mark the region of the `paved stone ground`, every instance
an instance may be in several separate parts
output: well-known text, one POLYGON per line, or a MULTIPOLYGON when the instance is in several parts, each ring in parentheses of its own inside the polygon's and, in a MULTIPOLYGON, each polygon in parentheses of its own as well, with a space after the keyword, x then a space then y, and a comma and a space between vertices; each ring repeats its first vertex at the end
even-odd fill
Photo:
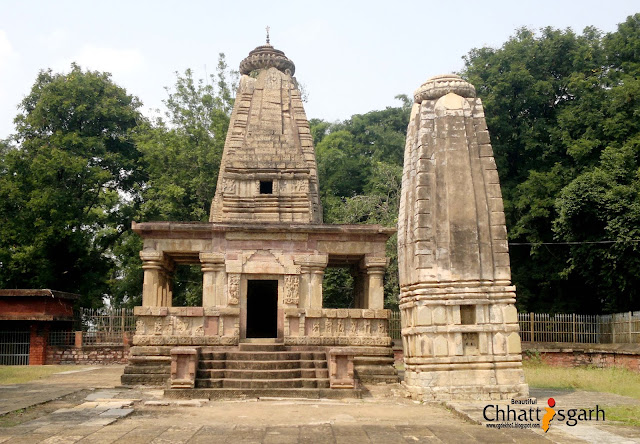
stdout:
MULTIPOLYGON (((118 387, 122 367, 113 366, 84 372, 53 376, 44 381, 22 385, 25 390, 35 390, 30 398, 41 402, 47 392, 52 396, 59 395, 61 387, 74 388, 76 392, 62 399, 30 408, 24 418, 12 414, 0 416, 0 443, 127 443, 266 443, 424 443, 447 442, 464 443, 487 442, 495 443, 594 442, 640 442, 640 429, 605 425, 571 427, 554 425, 546 435, 540 431, 509 429, 496 430, 474 422, 478 407, 468 403, 462 404, 458 412, 438 404, 420 404, 403 397, 401 387, 392 385, 371 387, 371 397, 360 400, 341 400, 257 399, 217 401, 198 400, 186 401, 163 400, 161 390, 134 390, 118 387)), ((534 393, 541 400, 553 395, 560 406, 573 402, 588 407, 595 399, 599 404, 628 403, 629 398, 621 397, 603 399, 604 394, 553 391, 534 393)), ((6 404, 19 399, 19 390, 0 387, 0 396, 6 404)))

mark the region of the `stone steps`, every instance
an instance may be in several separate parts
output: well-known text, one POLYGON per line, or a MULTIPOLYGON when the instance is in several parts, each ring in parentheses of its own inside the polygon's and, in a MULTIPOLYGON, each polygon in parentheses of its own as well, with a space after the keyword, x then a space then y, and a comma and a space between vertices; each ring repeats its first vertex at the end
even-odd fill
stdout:
POLYGON ((150 386, 164 386, 170 378, 170 369, 171 359, 169 355, 170 351, 170 347, 132 347, 130 351, 130 356, 128 362, 121 377, 121 384, 125 386, 145 385, 150 386))
POLYGON ((218 379, 222 378, 235 379, 286 379, 309 378, 328 378, 328 369, 298 369, 255 370, 251 371, 243 370, 215 369, 208 369, 204 370, 200 369, 197 372, 197 378, 202 379, 218 379))
POLYGON ((328 399, 357 399, 362 398, 362 391, 357 389, 355 390, 339 390, 324 388, 255 388, 250 390, 234 388, 196 388, 194 389, 172 389, 164 391, 164 397, 168 399, 227 399, 250 398, 294 398, 317 399, 323 398, 328 399))
POLYGON ((201 360, 199 364, 199 369, 205 370, 214 369, 243 370, 257 370, 312 369, 327 368, 327 361, 326 360, 287 360, 273 361, 227 360, 201 360))
POLYGON ((246 379, 242 378, 238 379, 224 378, 218 379, 196 379, 196 388, 224 388, 247 389, 285 389, 306 388, 310 389, 315 388, 329 388, 329 378, 303 378, 281 379, 246 379))
POLYGON ((245 390, 290 389, 329 389, 329 383, 328 366, 325 352, 311 350, 293 351, 279 343, 241 343, 237 350, 218 351, 204 348, 201 352, 195 383, 196 389, 241 389, 245 390))

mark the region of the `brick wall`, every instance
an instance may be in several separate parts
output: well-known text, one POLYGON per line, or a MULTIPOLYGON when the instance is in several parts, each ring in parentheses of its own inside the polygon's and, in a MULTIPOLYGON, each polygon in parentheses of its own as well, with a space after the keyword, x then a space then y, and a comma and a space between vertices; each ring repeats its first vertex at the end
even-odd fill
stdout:
POLYGON ((523 360, 538 359, 538 356, 544 362, 550 365, 565 367, 588 366, 603 367, 623 367, 633 371, 640 372, 640 346, 636 344, 608 344, 604 345, 596 344, 581 344, 529 343, 523 343, 523 360))
POLYGON ((48 326, 40 324, 32 324, 30 328, 30 338, 29 361, 29 365, 41 365, 45 364, 46 358, 48 331, 48 326))
POLYGON ((77 347, 59 347, 51 346, 47 347, 46 360, 46 364, 77 364, 94 365, 98 364, 102 365, 109 364, 126 364, 129 356, 129 346, 89 346, 77 347))

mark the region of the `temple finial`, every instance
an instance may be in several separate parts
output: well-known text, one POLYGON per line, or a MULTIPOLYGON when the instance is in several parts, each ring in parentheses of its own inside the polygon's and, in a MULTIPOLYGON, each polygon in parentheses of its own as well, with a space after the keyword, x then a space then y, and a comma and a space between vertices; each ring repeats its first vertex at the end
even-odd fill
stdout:
POLYGON ((269 34, 270 28, 269 26, 266 26, 266 43, 267 45, 270 44, 270 38, 269 34))

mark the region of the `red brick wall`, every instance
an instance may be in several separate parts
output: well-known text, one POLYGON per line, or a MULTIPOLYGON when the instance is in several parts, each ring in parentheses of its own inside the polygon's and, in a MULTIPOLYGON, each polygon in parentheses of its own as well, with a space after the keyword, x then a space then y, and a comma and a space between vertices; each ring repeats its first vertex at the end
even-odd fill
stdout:
MULTIPOLYGON (((623 367, 635 371, 640 372, 640 355, 623 355, 612 353, 596 352, 574 351, 570 352, 558 351, 546 351, 539 354, 543 362, 553 366, 570 367, 582 366, 609 367, 623 367)), ((532 355, 523 354, 523 359, 528 360, 532 358, 532 355)))
POLYGON ((30 330, 30 340, 29 361, 29 365, 44 365, 46 361, 47 349, 48 325, 42 324, 32 324, 30 330))
POLYGON ((73 301, 71 300, 47 297, 16 297, 8 298, 0 298, 0 313, 6 316, 11 315, 16 316, 45 315, 73 317, 73 301))

